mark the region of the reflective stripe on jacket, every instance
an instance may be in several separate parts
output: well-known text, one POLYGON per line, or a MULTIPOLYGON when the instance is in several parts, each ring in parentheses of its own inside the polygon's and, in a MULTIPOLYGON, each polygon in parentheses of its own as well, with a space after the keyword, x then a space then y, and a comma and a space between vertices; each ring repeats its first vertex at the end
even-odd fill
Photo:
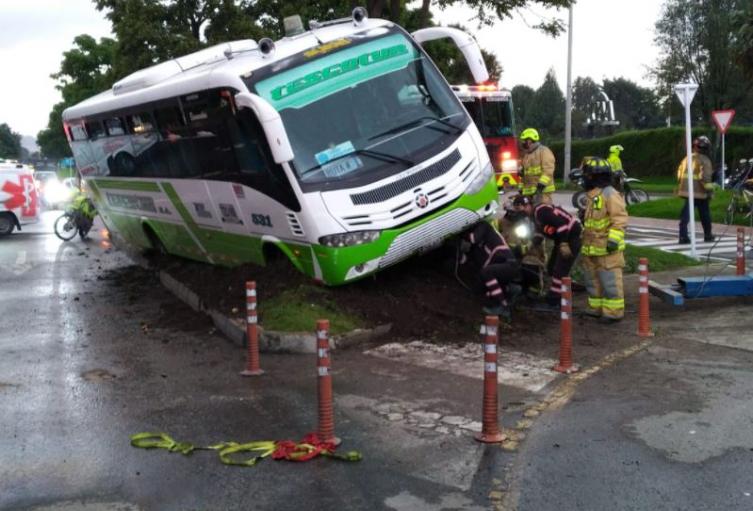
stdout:
MULTIPOLYGON (((706 155, 702 154, 692 153, 692 159, 693 163, 694 197, 700 199, 704 199, 708 198, 707 185, 711 185, 713 170, 713 166, 711 161, 706 155)), ((686 158, 683 158, 677 169, 678 188, 676 194, 680 197, 688 197, 688 184, 686 176, 686 158)))
POLYGON ((539 183, 545 186, 543 193, 553 193, 555 189, 554 181, 555 159, 554 155, 550 149, 543 145, 539 144, 538 147, 531 152, 523 156, 522 161, 522 178, 520 182, 520 190, 523 195, 531 195, 535 194, 539 183))
POLYGON ((584 256, 604 256, 608 254, 607 247, 608 239, 618 243, 618 251, 625 250, 624 236, 628 221, 628 217, 623 196, 610 185, 603 189, 597 188, 588 191, 587 195, 589 200, 584 217, 583 243, 581 251, 584 256))

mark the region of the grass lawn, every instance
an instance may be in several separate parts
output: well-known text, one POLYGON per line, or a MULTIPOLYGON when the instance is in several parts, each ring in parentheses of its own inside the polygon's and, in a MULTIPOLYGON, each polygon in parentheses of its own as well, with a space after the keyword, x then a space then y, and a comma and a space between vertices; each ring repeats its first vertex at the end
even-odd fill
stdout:
POLYGON ((645 257, 649 259, 649 268, 651 272, 656 272, 703 264, 703 262, 686 256, 681 254, 668 252, 649 247, 640 247, 626 244, 625 257, 626 265, 624 269, 625 273, 636 273, 638 270, 638 263, 640 258, 645 257))
POLYGON ((349 331, 363 326, 357 318, 348 315, 337 309, 334 305, 330 306, 327 297, 327 289, 308 285, 302 285, 297 288, 286 291, 260 305, 259 311, 264 327, 272 331, 295 332, 314 332, 317 319, 326 319, 330 321, 330 334, 337 334, 349 331))
POLYGON ((643 183, 637 183, 636 187, 644 190, 650 194, 653 193, 667 193, 669 194, 674 192, 677 185, 676 177, 670 176, 663 176, 661 177, 654 177, 642 179, 643 183))
MULTIPOLYGON (((628 213, 632 216, 658 218, 679 220, 681 210, 684 203, 683 199, 676 197, 670 197, 654 200, 644 203, 628 206, 628 213)), ((730 191, 716 191, 710 206, 713 223, 724 223, 727 208, 730 202, 732 195, 730 191)), ((750 225, 750 219, 746 219, 744 215, 736 213, 733 223, 737 225, 750 225)), ((698 212, 696 210, 696 219, 699 220, 698 212)))

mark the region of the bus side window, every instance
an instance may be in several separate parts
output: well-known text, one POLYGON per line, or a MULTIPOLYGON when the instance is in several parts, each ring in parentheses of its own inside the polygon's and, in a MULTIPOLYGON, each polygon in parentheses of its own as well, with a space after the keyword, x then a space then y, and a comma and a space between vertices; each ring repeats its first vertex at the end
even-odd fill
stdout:
POLYGON ((261 125, 255 115, 249 109, 241 109, 230 124, 234 127, 230 131, 235 155, 239 164, 242 183, 267 195, 294 211, 300 211, 300 205, 290 184, 281 166, 274 162, 266 141, 261 125))
POLYGON ((189 130, 185 124, 181 110, 177 104, 177 100, 173 100, 168 104, 155 110, 155 116, 161 139, 158 143, 158 159, 161 163, 156 170, 159 177, 171 177, 175 178, 195 176, 199 174, 199 163, 190 153, 192 146, 189 130))
POLYGON ((148 112, 142 112, 138 114, 125 116, 125 127, 131 138, 131 142, 135 159, 134 165, 135 165, 134 175, 138 176, 151 177, 159 175, 158 169, 160 168, 160 157, 158 136, 155 130, 153 117, 148 112))
POLYGON ((120 118, 111 118, 104 121, 106 131, 109 136, 121 136, 125 134, 125 130, 122 122, 120 118))
POLYGON ((96 140, 105 136, 105 132, 101 122, 99 121, 93 121, 86 123, 86 130, 89 134, 90 140, 96 140))

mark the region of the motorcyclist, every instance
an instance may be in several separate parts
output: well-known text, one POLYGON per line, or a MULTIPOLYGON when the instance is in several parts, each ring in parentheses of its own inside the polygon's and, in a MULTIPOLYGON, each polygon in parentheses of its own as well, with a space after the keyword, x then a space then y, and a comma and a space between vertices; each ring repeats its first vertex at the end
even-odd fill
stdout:
POLYGON ((620 145, 612 145, 609 149, 609 153, 607 160, 611 169, 613 177, 612 182, 613 187, 621 193, 624 193, 623 181, 625 174, 620 156, 621 152, 625 149, 620 145))
POLYGON ((80 232, 86 233, 91 229, 96 213, 96 209, 92 201, 84 192, 79 189, 79 190, 73 198, 70 207, 70 211, 76 215, 76 220, 78 224, 80 232))

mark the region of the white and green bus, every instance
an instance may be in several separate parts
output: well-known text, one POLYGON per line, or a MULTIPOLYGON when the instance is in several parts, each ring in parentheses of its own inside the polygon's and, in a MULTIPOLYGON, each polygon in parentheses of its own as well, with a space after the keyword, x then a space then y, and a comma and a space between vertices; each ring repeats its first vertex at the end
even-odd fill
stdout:
POLYGON ((216 46, 136 72, 114 84, 113 88, 65 110, 64 125, 78 168, 114 240, 139 249, 154 249, 213 264, 233 265, 249 262, 262 264, 275 255, 286 255, 297 269, 326 284, 335 285, 358 279, 426 250, 494 213, 497 207, 497 191, 489 158, 482 138, 453 91, 418 43, 446 36, 457 42, 478 82, 487 78, 478 46, 470 36, 451 28, 431 28, 409 34, 390 21, 369 19, 359 7, 351 18, 311 24, 309 32, 293 20, 285 20, 290 32, 282 40, 240 41, 216 46))

